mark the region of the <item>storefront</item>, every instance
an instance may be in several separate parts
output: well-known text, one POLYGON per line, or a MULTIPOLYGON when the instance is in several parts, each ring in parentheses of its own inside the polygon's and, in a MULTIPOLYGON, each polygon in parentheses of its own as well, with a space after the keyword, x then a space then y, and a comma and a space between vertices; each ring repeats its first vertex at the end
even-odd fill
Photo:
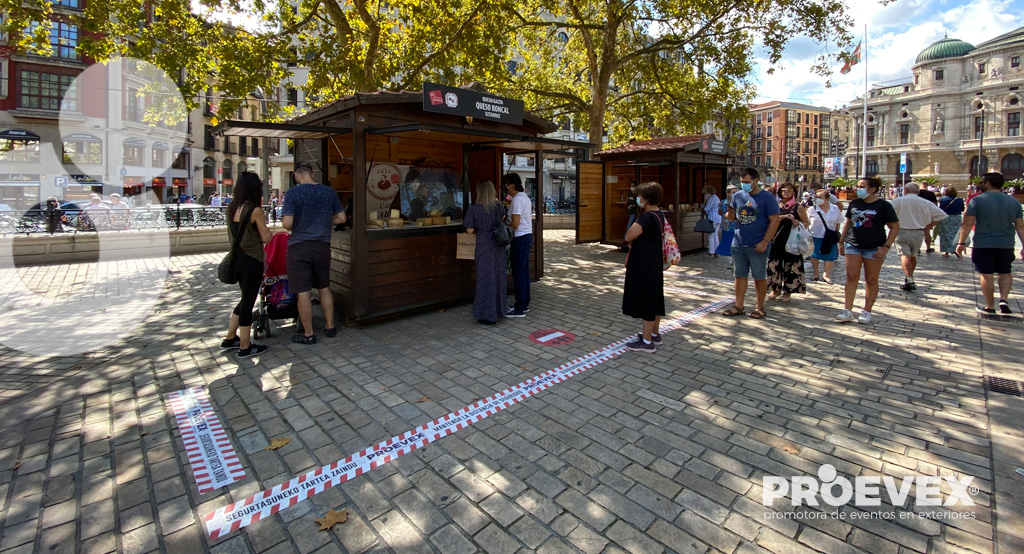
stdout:
POLYGON ((179 199, 181 194, 186 194, 189 189, 187 178, 177 177, 173 177, 170 189, 161 197, 161 202, 166 203, 175 203, 179 199))
MULTIPOLYGON (((216 192, 218 192, 217 179, 209 177, 205 177, 203 180, 203 194, 206 198, 210 198, 216 192)), ((188 189, 184 189, 177 194, 183 194, 188 189)))
POLYGON ((103 183, 94 177, 89 175, 74 174, 76 175, 70 175, 71 179, 64 193, 63 199, 71 201, 88 202, 91 194, 103 194, 103 183))
POLYGON ((3 171, 0 175, 0 204, 6 204, 14 209, 28 209, 40 201, 40 177, 39 173, 40 155, 40 136, 32 131, 21 129, 7 129, 0 132, 0 167, 3 171))
POLYGON ((719 198, 723 197, 730 154, 724 142, 716 140, 709 135, 693 135, 631 142, 624 146, 603 151, 597 154, 601 161, 581 169, 581 179, 584 174, 597 174, 600 178, 583 179, 580 184, 580 198, 577 234, 578 242, 600 241, 605 244, 623 245, 628 219, 627 203, 630 179, 639 183, 655 181, 664 187, 664 197, 661 206, 666 213, 675 233, 680 250, 684 252, 698 250, 706 246, 706 235, 693 232, 693 228, 702 215, 703 195, 701 191, 706 184, 712 186, 719 198))
MULTIPOLYGON (((480 90, 427 85, 424 92, 357 94, 322 107, 287 123, 224 121, 214 128, 212 133, 227 136, 282 138, 295 140, 295 162, 309 161, 316 169, 316 178, 334 188, 351 211, 351 224, 345 230, 332 232, 331 286, 338 310, 350 320, 363 321, 410 311, 472 300, 475 284, 474 262, 456 259, 456 235, 461 232, 463 211, 475 200, 475 184, 484 180, 500 183, 503 155, 518 151, 540 156, 546 151, 560 151, 559 157, 573 156, 588 144, 542 138, 557 128, 553 123, 523 111, 522 102, 494 96, 480 90)), ((532 279, 543 277, 544 260, 542 195, 535 195, 534 243, 530 261, 532 279)), ((538 164, 535 179, 540 182, 542 166, 538 164)))
POLYGON ((39 174, 21 174, 5 173, 0 175, 0 204, 5 204, 16 210, 24 210, 30 208, 39 201, 39 174))

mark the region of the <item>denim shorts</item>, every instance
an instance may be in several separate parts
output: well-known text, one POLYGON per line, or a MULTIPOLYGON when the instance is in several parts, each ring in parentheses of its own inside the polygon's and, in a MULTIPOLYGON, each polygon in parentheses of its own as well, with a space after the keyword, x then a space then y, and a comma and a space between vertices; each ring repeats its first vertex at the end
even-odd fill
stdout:
POLYGON ((749 273, 755 281, 767 280, 768 247, 763 253, 756 253, 756 246, 739 246, 734 244, 731 248, 731 253, 734 266, 734 276, 737 278, 747 278, 749 273))
POLYGON ((877 247, 875 248, 863 250, 856 247, 848 243, 844 244, 844 248, 845 255, 856 255, 861 256, 865 258, 873 259, 878 249, 877 247))

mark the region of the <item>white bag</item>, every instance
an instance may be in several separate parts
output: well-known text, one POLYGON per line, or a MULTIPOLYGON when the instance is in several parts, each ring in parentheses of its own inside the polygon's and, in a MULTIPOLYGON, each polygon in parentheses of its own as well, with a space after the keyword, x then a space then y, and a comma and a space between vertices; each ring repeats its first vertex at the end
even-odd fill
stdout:
POLYGON ((785 246, 785 250, 792 255, 809 256, 813 251, 813 239, 809 230, 801 223, 797 223, 791 230, 785 246))

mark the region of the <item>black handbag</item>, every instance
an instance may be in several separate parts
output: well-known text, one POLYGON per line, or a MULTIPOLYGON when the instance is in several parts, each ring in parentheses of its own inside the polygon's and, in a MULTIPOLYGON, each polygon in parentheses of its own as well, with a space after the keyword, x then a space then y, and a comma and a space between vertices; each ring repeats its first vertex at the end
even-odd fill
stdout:
POLYGON ((821 254, 829 254, 833 246, 837 245, 839 241, 839 234, 837 230, 830 229, 825 221, 823 214, 820 209, 816 209, 817 212, 825 228, 825 230, 821 245, 819 250, 821 254))
POLYGON ((492 236, 497 246, 501 247, 508 246, 514 240, 514 231, 510 224, 506 221, 504 216, 497 222, 497 224, 492 232, 492 236))
MULTIPOLYGON (((225 284, 233 285, 237 283, 235 268, 236 252, 247 227, 255 206, 251 206, 240 221, 240 231, 234 240, 230 251, 224 257, 218 266, 218 280, 225 284)), ((227 225, 231 225, 230 220, 227 225)))
POLYGON ((695 225, 693 232, 698 233, 707 234, 711 234, 715 233, 714 223, 708 218, 705 210, 702 210, 702 217, 695 225))

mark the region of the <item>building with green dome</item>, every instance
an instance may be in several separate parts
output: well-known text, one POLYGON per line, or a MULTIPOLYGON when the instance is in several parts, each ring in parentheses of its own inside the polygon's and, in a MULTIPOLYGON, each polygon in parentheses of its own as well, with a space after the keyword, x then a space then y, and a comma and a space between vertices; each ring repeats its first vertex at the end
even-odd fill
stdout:
MULTIPOLYGON (((1024 178, 1024 139, 1021 135, 1021 116, 1024 111, 1024 77, 1021 60, 1024 55, 1024 26, 976 45, 947 36, 920 51, 907 79, 873 85, 869 90, 867 101, 867 174, 881 176, 890 184, 936 174, 942 183, 965 185, 979 172, 1001 171, 1007 179, 1024 178), (906 153, 908 161, 907 173, 900 174, 900 155, 906 153), (978 152, 983 133, 983 156, 978 152)), ((849 112, 855 123, 846 165, 848 176, 860 175, 864 98, 851 101, 849 112)))

